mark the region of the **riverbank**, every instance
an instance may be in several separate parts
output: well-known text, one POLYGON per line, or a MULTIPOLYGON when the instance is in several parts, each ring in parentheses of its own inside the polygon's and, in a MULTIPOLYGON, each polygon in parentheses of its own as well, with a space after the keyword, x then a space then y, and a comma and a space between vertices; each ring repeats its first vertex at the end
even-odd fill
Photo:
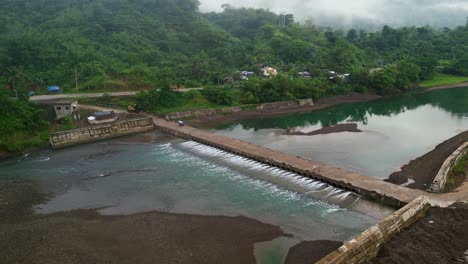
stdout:
POLYGON ((431 151, 411 161, 400 169, 402 170, 392 173, 385 181, 400 185, 407 183, 409 180, 414 181, 406 186, 409 188, 424 190, 431 184, 435 176, 444 162, 460 145, 468 140, 468 130, 467 130, 439 144, 431 151))
POLYGON ((341 104, 364 102, 375 100, 381 98, 381 96, 374 94, 361 94, 353 92, 346 95, 335 96, 319 99, 315 103, 314 105, 308 106, 300 106, 298 105, 286 108, 259 110, 254 109, 241 111, 228 114, 219 114, 200 116, 199 117, 187 120, 187 123, 196 127, 206 127, 206 126, 223 124, 245 119, 249 119, 271 117, 295 113, 304 113, 326 108, 341 104))
POLYGON ((370 264, 407 263, 421 264, 426 263, 468 263, 468 238, 468 204, 456 204, 448 208, 430 208, 426 216, 411 226, 396 235, 383 245, 378 255, 370 264))
POLYGON ((426 92, 437 90, 450 89, 457 88, 468 87, 468 82, 464 82, 462 83, 461 83, 445 85, 436 86, 427 88, 426 92))
POLYGON ((253 252, 253 243, 270 240, 286 234, 278 227, 240 216, 236 217, 188 215, 160 212, 151 212, 131 215, 113 216, 101 216, 94 210, 79 210, 48 215, 34 215, 31 206, 47 201, 48 194, 41 193, 38 185, 33 182, 21 180, 7 180, 3 179, 0 183, 0 244, 1 250, 0 263, 171 263, 255 263, 253 252))

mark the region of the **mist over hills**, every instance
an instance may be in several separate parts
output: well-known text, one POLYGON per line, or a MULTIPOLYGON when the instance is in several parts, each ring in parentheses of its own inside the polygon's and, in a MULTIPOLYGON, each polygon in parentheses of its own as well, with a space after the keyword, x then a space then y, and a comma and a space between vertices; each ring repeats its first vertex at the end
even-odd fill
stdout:
POLYGON ((229 4, 235 7, 248 7, 269 9, 274 12, 281 13, 293 13, 297 21, 302 21, 308 18, 313 17, 316 23, 321 26, 328 26, 336 28, 361 28, 375 30, 381 29, 382 25, 389 25, 394 27, 407 26, 421 26, 428 25, 436 27, 453 27, 465 24, 468 14, 468 1, 462 0, 410 0, 406 1, 400 0, 340 0, 336 1, 318 0, 292 0, 288 1, 272 0, 200 0, 200 10, 204 12, 216 11, 222 11, 221 4, 229 4))

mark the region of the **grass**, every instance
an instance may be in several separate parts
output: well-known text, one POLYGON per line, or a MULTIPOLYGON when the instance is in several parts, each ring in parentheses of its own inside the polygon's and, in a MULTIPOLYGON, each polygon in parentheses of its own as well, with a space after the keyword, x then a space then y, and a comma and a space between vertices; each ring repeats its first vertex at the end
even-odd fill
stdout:
POLYGON ((110 108, 116 108, 126 110, 128 105, 133 105, 137 103, 136 96, 115 96, 113 97, 106 97, 86 98, 88 97, 81 98, 77 98, 80 104, 91 105, 110 108))
POLYGON ((47 128, 34 135, 27 133, 21 132, 17 132, 5 138, 0 138, 0 150, 4 150, 10 152, 19 152, 29 147, 44 147, 48 145, 49 134, 47 128))
POLYGON ((457 163, 453 168, 452 171, 454 173, 464 173, 466 167, 468 167, 468 154, 465 154, 457 163))
POLYGON ((451 75, 447 74, 438 73, 430 80, 426 80, 421 83, 420 86, 424 88, 430 88, 438 86, 456 84, 467 82, 468 82, 468 77, 451 75))
MULTIPOLYGON (((200 110, 225 108, 229 106, 223 106, 214 104, 205 99, 200 93, 199 91, 192 91, 183 93, 183 96, 178 99, 176 104, 171 107, 167 107, 159 108, 154 114, 165 114, 175 112, 180 112, 200 110)), ((127 106, 137 104, 137 96, 116 96, 114 97, 108 97, 86 98, 78 98, 80 104, 91 105, 126 110, 127 106)))

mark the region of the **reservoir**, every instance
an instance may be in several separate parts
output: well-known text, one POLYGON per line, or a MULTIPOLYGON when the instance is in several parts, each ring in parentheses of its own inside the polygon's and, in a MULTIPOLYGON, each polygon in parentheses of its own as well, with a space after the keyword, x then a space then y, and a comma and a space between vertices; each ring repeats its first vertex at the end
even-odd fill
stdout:
POLYGON ((287 153, 321 162, 361 174, 383 179, 387 178, 392 172, 399 170, 401 166, 433 149, 436 145, 453 136, 468 129, 468 88, 459 88, 422 93, 417 92, 370 102, 348 104, 340 105, 308 113, 296 114, 262 119, 246 120, 212 128, 218 133, 250 142, 287 153), (288 133, 301 132, 305 134, 322 128, 347 123, 354 123, 361 132, 347 132, 313 135, 292 135, 288 133))

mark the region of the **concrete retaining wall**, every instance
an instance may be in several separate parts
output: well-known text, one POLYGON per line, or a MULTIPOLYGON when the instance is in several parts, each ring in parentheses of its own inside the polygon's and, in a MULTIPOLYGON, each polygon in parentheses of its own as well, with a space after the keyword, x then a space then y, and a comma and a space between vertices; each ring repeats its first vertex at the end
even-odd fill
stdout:
POLYGON ((376 257, 381 246, 392 237, 399 232, 424 216, 430 206, 427 196, 420 196, 379 223, 373 226, 328 255, 316 263, 319 264, 356 264, 365 263, 376 257))
MULTIPOLYGON (((176 112, 168 114, 165 117, 166 120, 177 120, 185 118, 203 116, 208 115, 223 114, 234 113, 238 112, 243 111, 241 107, 226 107, 228 108, 203 110, 180 112, 176 112)), ((297 101, 289 101, 269 103, 255 105, 253 109, 260 110, 264 110, 281 109, 294 107, 301 106, 307 106, 314 105, 313 99, 304 99, 297 101)))
POLYGON ((307 177, 324 182, 336 187, 355 192, 369 199, 373 200, 399 208, 410 202, 419 196, 425 193, 424 191, 410 189, 396 185, 374 178, 361 175, 330 166, 325 164, 284 153, 243 141, 188 126, 179 127, 176 123, 167 121, 162 119, 154 118, 153 121, 156 127, 164 131, 179 137, 194 141, 245 157, 307 177))
POLYGON ((452 169, 458 162, 468 151, 468 142, 466 142, 463 144, 453 153, 445 160, 430 186, 427 191, 432 192, 438 193, 443 191, 449 175, 452 169))
POLYGON ((166 120, 177 120, 185 118, 202 116, 209 115, 222 114, 233 113, 242 111, 242 107, 230 107, 226 108, 216 109, 200 110, 194 111, 176 112, 167 114, 165 117, 166 120))
POLYGON ((56 133, 50 135, 50 143, 54 148, 58 148, 105 139, 151 130, 154 126, 152 117, 131 120, 109 124, 90 127, 88 128, 72 130, 56 133))

